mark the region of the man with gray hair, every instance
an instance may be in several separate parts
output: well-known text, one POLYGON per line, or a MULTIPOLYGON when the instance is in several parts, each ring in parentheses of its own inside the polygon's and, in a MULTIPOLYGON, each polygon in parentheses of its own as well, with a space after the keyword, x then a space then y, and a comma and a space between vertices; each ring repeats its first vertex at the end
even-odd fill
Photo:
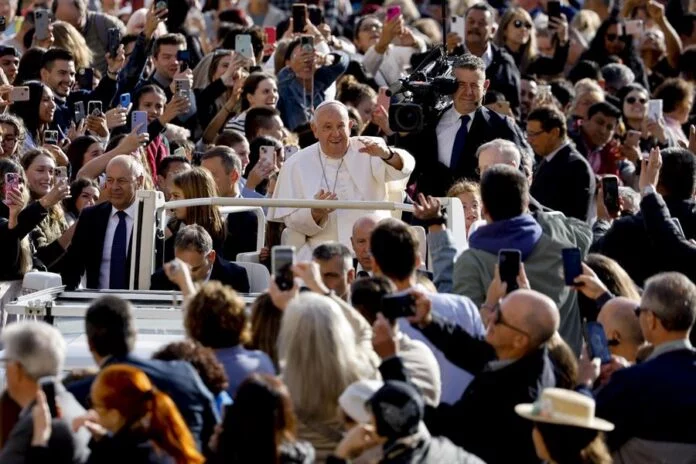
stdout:
POLYGON ((87 288, 96 289, 128 289, 130 270, 130 245, 137 205, 135 192, 143 187, 143 166, 131 155, 119 155, 110 160, 106 168, 106 182, 104 190, 108 195, 109 201, 83 210, 78 221, 73 238, 66 254, 62 276, 64 285, 69 289, 76 289, 84 273, 86 273, 87 288))
POLYGON ((330 242, 321 245, 314 249, 313 254, 313 259, 319 266, 322 279, 325 285, 339 297, 345 301, 349 300, 350 287, 355 278, 356 272, 353 266, 353 257, 349 248, 341 243, 335 242, 330 242))
POLYGON ((615 423, 615 430, 608 435, 608 442, 617 462, 643 463, 662 462, 696 462, 696 434, 692 422, 696 411, 695 392, 696 386, 696 352, 689 341, 689 335, 696 320, 696 286, 684 275, 677 273, 662 273, 647 279, 639 307, 634 308, 646 341, 654 346, 654 351, 643 363, 613 372, 609 382, 597 395, 597 416, 615 423))
POLYGON ((610 95, 615 95, 619 90, 635 81, 635 75, 629 67, 623 64, 617 63, 611 63, 602 67, 601 70, 602 75, 605 81, 605 91, 610 95))
POLYGON ((2 339, 6 369, 7 390, 10 396, 22 409, 17 423, 13 428, 0 453, 0 461, 4 464, 17 464, 26 463, 33 436, 33 422, 32 409, 41 386, 39 381, 52 383, 55 390, 55 401, 61 412, 60 418, 53 418, 51 426, 52 430, 51 437, 47 445, 55 462, 85 462, 89 454, 88 446, 90 435, 84 428, 73 434, 71 424, 74 419, 85 414, 85 410, 72 395, 63 386, 58 377, 62 371, 65 358, 66 344, 60 332, 49 324, 37 321, 23 321, 8 325, 3 331, 2 339))

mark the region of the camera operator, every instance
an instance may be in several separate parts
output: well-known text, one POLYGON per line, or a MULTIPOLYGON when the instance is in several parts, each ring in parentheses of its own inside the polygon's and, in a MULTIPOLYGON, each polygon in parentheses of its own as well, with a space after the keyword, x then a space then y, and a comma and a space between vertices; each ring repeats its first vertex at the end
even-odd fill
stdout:
POLYGON ((401 139, 400 145, 418 156, 416 164, 416 178, 418 182, 418 190, 426 195, 443 196, 455 179, 463 178, 478 179, 476 149, 483 144, 497 138, 508 139, 522 149, 531 153, 524 136, 512 120, 482 106, 482 101, 490 82, 486 78, 486 67, 482 59, 470 54, 465 54, 454 63, 454 75, 458 83, 458 87, 453 96, 453 104, 434 119, 435 123, 424 128, 423 132, 411 134, 401 139), (437 157, 433 156, 433 147, 437 147, 437 157))

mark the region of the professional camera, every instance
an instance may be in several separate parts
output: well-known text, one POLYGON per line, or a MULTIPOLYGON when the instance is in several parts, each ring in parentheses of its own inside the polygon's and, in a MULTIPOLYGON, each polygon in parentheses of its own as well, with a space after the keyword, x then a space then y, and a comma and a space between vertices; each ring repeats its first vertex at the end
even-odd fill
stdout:
POLYGON ((443 48, 437 48, 427 55, 421 64, 412 74, 405 78, 401 79, 399 89, 393 93, 394 95, 403 94, 403 98, 400 102, 390 105, 389 112, 389 118, 390 128, 397 132, 417 132, 422 130, 425 122, 430 116, 434 116, 450 102, 451 96, 456 90, 458 85, 452 74, 452 62, 446 55, 443 48))

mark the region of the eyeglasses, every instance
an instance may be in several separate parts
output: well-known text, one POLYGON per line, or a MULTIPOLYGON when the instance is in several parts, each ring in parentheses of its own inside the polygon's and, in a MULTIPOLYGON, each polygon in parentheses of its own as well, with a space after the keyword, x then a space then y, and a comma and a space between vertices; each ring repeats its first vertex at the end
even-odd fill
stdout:
POLYGON ((533 26, 531 23, 524 21, 524 22, 521 20, 516 20, 513 22, 513 26, 518 29, 522 28, 523 26, 527 29, 530 30, 534 27, 533 26))
POLYGON ((527 132, 527 138, 533 138, 538 136, 546 132, 542 130, 535 132, 527 132))
POLYGON ((493 312, 491 321, 495 325, 501 325, 506 327, 512 330, 531 338, 531 336, 528 332, 508 323, 503 320, 502 310, 500 304, 501 303, 497 303, 493 308, 493 312))
POLYGON ((372 24, 361 25, 360 29, 358 30, 361 32, 380 31, 383 29, 383 25, 374 23, 372 24))
POLYGON ((634 104, 638 101, 641 105, 645 105, 647 103, 647 99, 646 98, 628 97, 627 99, 626 97, 626 102, 630 104, 634 104))

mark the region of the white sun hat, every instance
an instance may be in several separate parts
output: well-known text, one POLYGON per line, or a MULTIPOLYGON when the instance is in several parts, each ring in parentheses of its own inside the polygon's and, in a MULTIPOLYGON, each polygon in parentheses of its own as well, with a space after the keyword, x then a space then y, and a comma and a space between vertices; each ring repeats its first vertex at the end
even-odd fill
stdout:
POLYGON ((595 417, 595 401, 589 397, 571 390, 555 388, 548 388, 543 390, 538 401, 532 404, 519 404, 515 406, 516 413, 524 418, 537 422, 572 426, 603 431, 610 431, 614 429, 614 424, 605 420, 595 417))
POLYGON ((338 401, 340 406, 349 417, 358 423, 366 424, 370 422, 370 414, 365 405, 368 400, 384 385, 384 382, 377 380, 359 380, 348 386, 340 396, 338 401))

